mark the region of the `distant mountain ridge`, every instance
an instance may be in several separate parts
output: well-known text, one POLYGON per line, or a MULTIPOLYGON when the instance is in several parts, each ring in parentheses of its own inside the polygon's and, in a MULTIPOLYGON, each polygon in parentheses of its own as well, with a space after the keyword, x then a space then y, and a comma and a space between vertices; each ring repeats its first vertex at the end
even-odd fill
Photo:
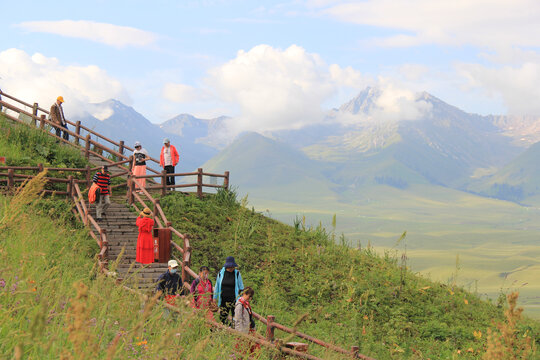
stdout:
MULTIPOLYGON (((172 143, 179 147, 181 155, 181 169, 190 171, 206 163, 224 170, 230 170, 226 163, 234 164, 242 179, 252 179, 261 184, 263 175, 250 161, 240 163, 232 158, 242 158, 241 153, 250 152, 256 138, 267 143, 266 150, 274 153, 266 154, 259 148, 259 156, 267 161, 283 156, 296 161, 297 169, 311 169, 310 176, 317 172, 327 188, 342 191, 371 184, 390 184, 403 189, 412 184, 433 184, 464 190, 479 192, 488 196, 498 196, 497 191, 487 190, 498 176, 492 175, 509 164, 527 147, 540 137, 540 119, 532 117, 484 116, 467 113, 425 92, 404 100, 405 104, 420 109, 413 120, 387 119, 381 111, 382 89, 366 88, 351 100, 330 111, 323 122, 296 130, 274 131, 258 137, 245 134, 225 146, 216 134, 225 133, 228 117, 223 116, 211 119, 201 119, 189 114, 180 114, 160 124, 153 124, 132 108, 112 99, 98 104, 90 104, 88 113, 76 119, 109 137, 124 140, 128 145, 140 140, 154 157, 158 157, 163 137, 169 137, 172 143), (209 161, 223 149, 217 161, 209 161), (304 159, 290 152, 303 152, 304 159), (244 148, 237 143, 244 138, 240 144, 251 144, 244 148), (288 150, 275 152, 277 146, 288 150)), ((270 162, 268 166, 274 166, 277 162, 270 162)), ((249 189, 251 184, 242 182, 249 189)))
MULTIPOLYGON (((511 132, 515 120, 510 118, 469 114, 425 92, 416 94, 412 104, 420 102, 419 108, 430 110, 421 113, 417 118, 401 121, 375 117, 380 111, 379 98, 382 94, 381 89, 367 88, 354 98, 337 109, 332 110, 322 124, 311 125, 298 130, 283 130, 269 133, 264 141, 274 143, 270 148, 285 144, 289 150, 284 149, 281 153, 267 154, 260 153, 260 159, 271 159, 271 163, 279 162, 279 155, 284 162, 299 158, 292 151, 302 151, 310 159, 296 162, 297 169, 311 169, 311 173, 304 170, 305 175, 297 174, 305 180, 312 179, 313 169, 317 169, 325 189, 331 189, 337 197, 351 190, 373 185, 387 185, 402 189, 414 184, 428 184, 468 191, 469 184, 478 183, 477 175, 485 169, 503 168, 524 151, 522 143, 511 132), (340 122, 342 116, 347 121, 340 122)), ((235 141, 215 158, 220 161, 210 161, 205 165, 215 170, 224 171, 227 164, 237 163, 236 175, 243 179, 250 178, 253 183, 240 181, 247 191, 254 190, 254 183, 263 183, 266 176, 257 170, 258 160, 254 159, 238 164, 235 159, 242 158, 242 154, 251 150, 242 146, 246 139, 235 141)), ((534 130, 535 121, 530 118, 528 128, 534 130)), ((535 134, 530 134, 530 138, 534 138, 535 134)))

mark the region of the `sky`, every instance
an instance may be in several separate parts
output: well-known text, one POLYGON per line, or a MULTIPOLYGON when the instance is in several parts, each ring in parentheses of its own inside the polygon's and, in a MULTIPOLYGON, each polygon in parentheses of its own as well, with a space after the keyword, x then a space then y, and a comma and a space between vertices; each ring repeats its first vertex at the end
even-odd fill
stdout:
POLYGON ((29 102, 51 105, 58 94, 64 96, 67 115, 85 111, 85 104, 115 98, 134 108, 154 123, 161 123, 183 112, 207 119, 225 114, 234 118, 228 123, 233 132, 295 128, 322 121, 327 111, 344 103, 368 86, 378 87, 386 94, 384 106, 398 114, 410 107, 402 100, 413 99, 415 93, 425 91, 468 112, 483 114, 540 115, 540 3, 536 0, 374 0, 356 1, 322 0, 247 1, 242 0, 122 1, 19 1, 3 2, 0 29, 0 89, 29 102))

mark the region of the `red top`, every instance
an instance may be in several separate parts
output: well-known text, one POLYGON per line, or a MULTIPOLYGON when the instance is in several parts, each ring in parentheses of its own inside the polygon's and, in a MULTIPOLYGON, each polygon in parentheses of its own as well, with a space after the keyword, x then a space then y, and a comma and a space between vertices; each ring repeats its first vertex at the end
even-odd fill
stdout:
MULTIPOLYGON (((179 160, 179 155, 176 149, 173 145, 170 145, 170 147, 172 162, 173 166, 176 166, 179 160)), ((160 166, 163 167, 164 167, 165 163, 164 158, 164 152, 165 146, 163 146, 161 150, 160 159, 160 166)))

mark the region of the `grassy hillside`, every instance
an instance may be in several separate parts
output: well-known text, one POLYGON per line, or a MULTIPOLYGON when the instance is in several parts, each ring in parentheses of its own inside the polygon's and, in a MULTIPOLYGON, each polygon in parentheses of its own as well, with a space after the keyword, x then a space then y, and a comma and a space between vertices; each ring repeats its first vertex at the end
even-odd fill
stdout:
POLYGON ((85 167, 88 163, 78 150, 72 147, 66 146, 61 146, 55 139, 40 131, 23 126, 15 125, 0 115, 0 156, 6 157, 6 165, 15 166, 36 166, 41 163, 46 167, 67 167, 80 168, 85 167))
MULTIPOLYGON (((346 347, 359 344, 361 352, 379 359, 428 359, 479 358, 492 348, 512 352, 487 342, 487 334, 496 322, 504 322, 503 303, 491 304, 451 283, 445 284, 430 281, 411 272, 407 262, 392 254, 378 255, 370 248, 355 249, 346 245, 346 240, 320 227, 311 228, 300 218, 290 227, 248 208, 246 201, 238 202, 235 193, 221 191, 202 200, 176 193, 169 194, 161 199, 164 210, 177 229, 190 234, 193 251, 193 268, 208 264, 215 275, 226 257, 233 254, 240 265, 246 286, 253 286, 256 291, 254 310, 264 315, 274 314, 278 321, 289 325, 300 319, 299 330, 346 347)), ((210 331, 200 317, 182 304, 180 318, 164 319, 162 307, 131 294, 96 272, 94 258, 98 248, 70 213, 70 204, 57 199, 38 200, 35 194, 42 184, 35 182, 33 189, 14 198, 0 197, 0 358, 36 358, 110 359, 147 358, 224 359, 230 357, 236 339, 219 331, 210 331)), ((526 318, 509 331, 516 346, 529 340, 540 343, 540 325, 526 318)), ((312 353, 327 359, 340 358, 311 345, 312 353)), ((258 355, 258 359, 271 359, 271 355, 265 352, 258 355)))
MULTIPOLYGON (((307 228, 301 220, 290 226, 280 223, 235 202, 230 193, 221 192, 202 200, 175 194, 168 195, 161 200, 163 208, 176 228, 191 235, 194 266, 209 265, 215 274, 220 269, 226 256, 235 256, 242 272, 245 284, 256 289, 255 311, 267 315, 275 315, 278 321, 291 324, 306 313, 308 317, 298 326, 301 331, 348 346, 358 344, 362 352, 378 359, 405 358, 426 358, 451 359, 459 352, 468 352, 468 358, 479 358, 485 350, 487 329, 493 326, 493 322, 503 318, 502 308, 456 286, 433 282, 411 272, 407 266, 390 253, 379 257, 371 248, 355 249, 339 243, 345 239, 336 239, 334 234, 321 228, 307 228)), ((531 334, 540 342, 538 323, 528 320, 521 324, 519 332, 531 334)))
MULTIPOLYGON (((231 183, 237 185, 242 195, 249 194, 250 203, 257 209, 276 219, 292 225, 296 217, 306 216, 308 224, 331 226, 333 215, 337 216, 336 232, 345 234, 348 242, 354 246, 370 244, 382 253, 387 249, 391 249, 403 230, 408 232, 407 245, 411 268, 435 280, 446 282, 455 271, 456 255, 460 258, 458 284, 495 299, 501 291, 519 289, 522 294, 519 301, 530 315, 540 319, 540 260, 534 255, 540 253, 540 211, 537 207, 523 206, 512 202, 490 198, 431 184, 426 179, 429 174, 411 170, 394 158, 414 150, 429 158, 422 161, 433 164, 431 170, 453 172, 454 168, 416 146, 407 151, 394 144, 379 153, 363 156, 341 165, 326 163, 318 174, 312 162, 305 162, 302 157, 289 155, 250 143, 242 144, 238 141, 203 167, 212 172, 231 170, 231 183), (277 182, 271 181, 272 167, 275 163, 297 171, 283 171, 294 176, 284 176, 277 182), (264 160, 272 165, 261 169, 258 165, 264 160)), ((271 139, 264 139, 259 143, 272 143, 271 139)), ((419 156, 407 156, 418 162, 419 156)))
POLYGON ((498 198, 505 199, 530 205, 539 205, 538 196, 540 193, 540 167, 537 160, 540 154, 540 142, 532 145, 525 151, 507 165, 493 174, 480 179, 470 184, 469 188, 473 191, 498 198))

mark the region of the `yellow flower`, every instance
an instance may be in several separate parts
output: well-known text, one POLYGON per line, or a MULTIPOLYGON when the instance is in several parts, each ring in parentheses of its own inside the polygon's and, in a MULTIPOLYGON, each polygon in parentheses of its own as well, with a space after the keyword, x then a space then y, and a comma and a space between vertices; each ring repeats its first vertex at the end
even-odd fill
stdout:
POLYGON ((469 303, 467 299, 464 299, 464 302, 467 306, 468 304, 469 303))
POLYGON ((473 331, 473 334, 475 338, 480 339, 482 336, 482 332, 480 331, 473 331))

